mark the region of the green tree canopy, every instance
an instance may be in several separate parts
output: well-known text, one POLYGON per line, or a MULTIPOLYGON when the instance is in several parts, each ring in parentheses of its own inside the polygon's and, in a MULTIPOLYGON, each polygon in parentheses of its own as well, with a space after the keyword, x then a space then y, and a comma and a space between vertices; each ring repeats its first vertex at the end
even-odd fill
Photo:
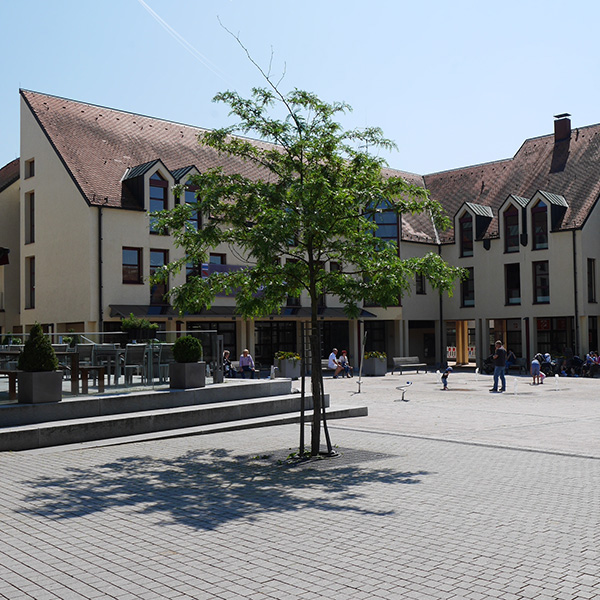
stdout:
POLYGON ((314 94, 296 89, 284 95, 265 75, 270 88, 255 88, 248 99, 231 90, 217 95, 215 101, 226 103, 237 122, 229 127, 201 133, 199 142, 219 151, 225 163, 230 156, 245 162, 244 174, 214 168, 190 178, 196 189, 196 203, 182 203, 160 216, 159 225, 169 229, 187 256, 166 266, 159 276, 185 268, 188 263, 206 263, 211 249, 221 244, 231 245, 247 265, 245 269, 189 277, 186 283, 169 291, 173 304, 182 311, 195 312, 212 304, 217 293, 234 293, 238 312, 246 317, 259 317, 279 312, 288 298, 308 293, 312 310, 311 349, 312 394, 315 405, 311 453, 319 452, 321 393, 321 364, 317 308, 320 296, 326 293, 338 296, 350 318, 358 316, 363 300, 388 307, 409 291, 415 274, 423 274, 435 289, 451 294, 455 281, 463 275, 461 269, 447 265, 435 251, 420 258, 400 259, 397 245, 376 237, 375 215, 382 210, 393 210, 397 215, 426 213, 438 229, 450 225, 440 205, 429 197, 427 191, 408 183, 404 178, 384 175, 385 161, 361 149, 394 148, 379 128, 345 130, 336 119, 350 109, 345 103, 325 103, 314 94), (188 226, 196 210, 203 216, 204 226, 198 229, 188 226), (241 136, 249 135, 259 138, 261 143, 241 136), (341 268, 330 269, 332 261, 341 268))

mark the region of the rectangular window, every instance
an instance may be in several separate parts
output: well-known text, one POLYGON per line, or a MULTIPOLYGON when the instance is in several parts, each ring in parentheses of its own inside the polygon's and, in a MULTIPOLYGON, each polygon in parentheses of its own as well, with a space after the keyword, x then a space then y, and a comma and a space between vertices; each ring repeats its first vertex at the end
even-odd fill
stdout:
POLYGON ((35 242, 35 195, 33 191, 25 195, 25 243, 28 244, 35 242))
POLYGON ((460 245, 460 257, 468 257, 473 256, 473 220, 470 214, 465 214, 459 221, 460 245))
POLYGON ((25 270, 26 268, 25 277, 25 309, 31 309, 35 308, 35 257, 27 257, 25 260, 25 270))
MULTIPOLYGON (((150 177, 150 185, 149 192, 150 194, 149 209, 151 213, 167 210, 168 206, 168 182, 158 173, 156 173, 150 177)), ((156 217, 150 216, 150 233, 160 233, 158 227, 156 217)))
POLYGON ((32 159, 30 160, 25 162, 25 171, 24 178, 27 179, 33 177, 35 174, 35 161, 36 160, 32 159))
MULTIPOLYGON (((160 268, 168 263, 168 250, 156 250, 150 249, 150 276, 155 275, 160 268)), ((159 283, 151 283, 151 293, 150 304, 166 304, 165 295, 168 290, 168 284, 166 281, 159 283)))
POLYGON ((209 263, 212 264, 216 264, 225 265, 226 263, 226 254, 218 253, 210 253, 209 259, 209 263))
POLYGON ((122 282, 125 284, 142 284, 142 248, 123 247, 122 252, 122 282))
MULTIPOLYGON (((201 222, 200 213, 198 210, 194 210, 188 220, 187 225, 188 229, 197 231, 201 229, 201 222)), ((188 186, 190 187, 186 187, 184 194, 185 198, 185 203, 188 205, 196 205, 197 199, 195 193, 196 187, 188 186)))
POLYGON ((427 294, 426 293, 425 276, 422 274, 416 274, 415 278, 416 290, 416 294, 421 295, 427 294))
POLYGON ((468 268, 467 267, 468 274, 468 278, 461 282, 461 291, 462 307, 473 307, 475 303, 474 270, 473 266, 468 268))
POLYGON ((192 277, 198 277, 202 275, 202 270, 199 264, 192 261, 186 262, 186 284, 190 281, 192 277))
POLYGON ((519 252, 519 217, 518 208, 512 206, 504 212, 504 229, 505 251, 506 253, 519 252))
POLYGON ((505 265, 505 301, 506 305, 521 305, 520 274, 520 263, 515 264, 509 264, 505 265))
POLYGON ((548 261, 533 262, 534 290, 534 303, 550 303, 549 273, 549 265, 548 261))
POLYGON ((540 201, 532 210, 533 243, 533 250, 548 249, 548 231, 547 208, 544 202, 540 201))
POLYGON ((593 303, 597 303, 596 292, 596 278, 595 259, 587 258, 587 276, 588 298, 588 302, 593 303))

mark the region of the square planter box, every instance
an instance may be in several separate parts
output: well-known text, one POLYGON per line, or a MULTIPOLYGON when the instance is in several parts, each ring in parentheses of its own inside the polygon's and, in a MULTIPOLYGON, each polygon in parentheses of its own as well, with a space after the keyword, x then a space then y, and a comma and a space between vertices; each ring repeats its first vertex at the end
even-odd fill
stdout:
POLYGON ((386 374, 387 370, 387 359, 371 358, 365 358, 363 364, 362 373, 367 376, 382 376, 386 374))
POLYGON ((26 404, 57 402, 62 400, 62 372, 58 371, 34 372, 28 372, 22 371, 18 373, 18 403, 28 403, 26 404))
POLYGON ((194 363, 170 363, 169 367, 170 389, 188 389, 205 387, 206 375, 206 362, 201 361, 194 363))
POLYGON ((287 359, 277 360, 276 365, 278 369, 278 377, 296 379, 300 378, 301 370, 301 361, 299 360, 294 361, 287 359))

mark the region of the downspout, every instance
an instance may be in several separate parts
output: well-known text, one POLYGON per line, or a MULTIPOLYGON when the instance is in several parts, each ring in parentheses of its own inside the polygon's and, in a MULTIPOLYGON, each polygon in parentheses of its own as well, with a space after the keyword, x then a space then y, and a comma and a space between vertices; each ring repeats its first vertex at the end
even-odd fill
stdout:
POLYGON ((574 326, 575 332, 575 355, 579 357, 579 326, 578 319, 579 321, 578 298, 577 256, 576 245, 576 229, 572 229, 573 260, 573 270, 574 292, 574 308, 575 322, 574 326))
MULTIPOLYGON (((447 355, 444 346, 444 331, 443 308, 443 294, 440 290, 439 297, 439 323, 440 345, 439 350, 440 362, 439 360, 440 369, 446 365, 447 359, 447 355)), ((438 255, 441 256, 442 252, 442 244, 432 214, 430 216, 435 236, 435 240, 438 247, 438 255)))
POLYGON ((98 214, 98 331, 103 332, 103 267, 102 269, 103 261, 103 252, 102 248, 103 230, 103 207, 100 204, 98 214))

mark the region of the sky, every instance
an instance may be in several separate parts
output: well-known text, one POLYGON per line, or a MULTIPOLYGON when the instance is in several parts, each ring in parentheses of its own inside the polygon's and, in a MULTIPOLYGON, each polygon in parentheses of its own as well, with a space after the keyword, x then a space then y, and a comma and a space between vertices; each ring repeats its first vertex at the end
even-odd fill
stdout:
POLYGON ((526 139, 553 133, 554 114, 571 113, 573 128, 600 123, 600 48, 597 31, 600 20, 600 1, 508 0, 409 0, 115 0, 0 0, 0 167, 19 156, 19 88, 40 92, 200 127, 215 128, 232 124, 225 106, 211 102, 216 93, 229 89, 248 96, 251 88, 265 83, 229 30, 239 36, 256 62, 271 72, 284 92, 297 88, 311 91, 327 102, 344 101, 354 108, 340 120, 344 128, 381 127, 385 136, 397 143, 397 151, 381 154, 393 168, 423 175, 512 157, 526 139))

